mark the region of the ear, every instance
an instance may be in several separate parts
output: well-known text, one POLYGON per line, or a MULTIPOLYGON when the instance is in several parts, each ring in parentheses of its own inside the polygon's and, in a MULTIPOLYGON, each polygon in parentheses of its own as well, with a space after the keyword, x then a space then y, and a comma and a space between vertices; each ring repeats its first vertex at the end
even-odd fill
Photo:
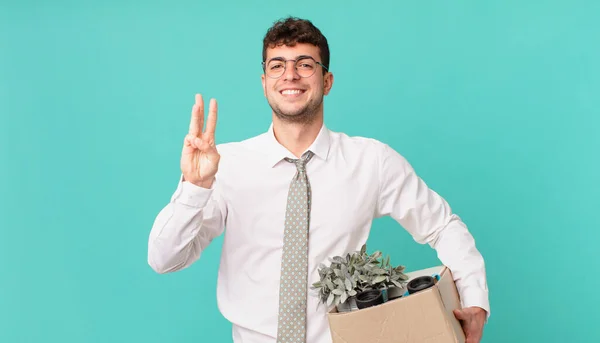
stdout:
POLYGON ((263 89, 264 96, 266 97, 266 93, 265 74, 263 74, 265 73, 261 74, 261 81, 263 89))
POLYGON ((331 72, 327 72, 324 76, 324 95, 328 95, 333 85, 334 79, 334 77, 332 73, 331 72))

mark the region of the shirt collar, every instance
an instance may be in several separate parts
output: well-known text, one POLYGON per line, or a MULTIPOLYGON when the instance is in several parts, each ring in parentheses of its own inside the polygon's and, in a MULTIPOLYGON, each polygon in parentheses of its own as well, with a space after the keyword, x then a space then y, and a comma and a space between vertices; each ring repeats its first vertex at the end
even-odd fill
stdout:
MULTIPOLYGON (((297 158, 276 140, 273 129, 273 123, 271 123, 266 135, 266 149, 269 166, 273 167, 285 157, 293 158, 297 158)), ((323 160, 327 160, 330 146, 330 133, 325 124, 323 124, 318 135, 312 144, 307 148, 305 152, 309 150, 313 152, 314 154, 313 158, 317 157, 323 160)))

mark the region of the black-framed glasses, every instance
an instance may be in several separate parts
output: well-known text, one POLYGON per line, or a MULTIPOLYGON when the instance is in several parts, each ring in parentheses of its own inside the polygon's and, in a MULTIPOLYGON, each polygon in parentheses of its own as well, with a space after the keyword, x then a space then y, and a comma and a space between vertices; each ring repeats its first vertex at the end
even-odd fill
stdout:
POLYGON ((293 61, 295 69, 297 73, 300 77, 306 78, 311 76, 315 73, 318 64, 326 70, 329 70, 321 63, 316 61, 313 57, 309 56, 301 56, 296 59, 292 59, 286 60, 282 58, 278 57, 272 59, 267 62, 262 62, 262 66, 265 73, 268 77, 275 79, 281 77, 285 73, 287 66, 287 61, 293 61))

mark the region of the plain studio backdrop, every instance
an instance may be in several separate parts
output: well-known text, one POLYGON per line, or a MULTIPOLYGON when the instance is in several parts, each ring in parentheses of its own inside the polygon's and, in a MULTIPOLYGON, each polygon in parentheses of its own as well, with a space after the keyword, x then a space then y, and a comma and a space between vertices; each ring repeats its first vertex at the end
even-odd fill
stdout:
MULTIPOLYGON (((325 103, 326 124, 333 130, 380 139, 403 154, 429 186, 444 196, 467 224, 486 260, 492 313, 482 342, 600 342, 597 308, 600 303, 598 274, 600 106, 600 2, 596 1, 261 1, 3 1, 0 7, 0 343, 231 342, 230 324, 217 311, 215 289, 222 237, 216 239, 194 266, 175 274, 158 275, 147 265, 147 238, 157 212, 168 202, 179 177, 179 158, 196 91, 218 99, 220 106, 216 137, 219 143, 240 140, 267 131, 271 114, 260 84, 262 39, 268 27, 277 19, 290 15, 311 19, 329 39, 335 84, 325 103)), ((390 254, 392 262, 413 271, 439 263, 434 250, 418 244, 392 219, 375 220, 368 248, 390 254)))

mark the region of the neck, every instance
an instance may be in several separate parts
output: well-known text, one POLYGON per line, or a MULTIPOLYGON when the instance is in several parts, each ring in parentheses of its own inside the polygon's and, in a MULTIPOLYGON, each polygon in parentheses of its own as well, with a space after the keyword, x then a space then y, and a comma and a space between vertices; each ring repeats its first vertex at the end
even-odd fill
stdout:
POLYGON ((300 158, 302 154, 314 141, 318 135, 323 125, 323 116, 318 116, 309 122, 303 123, 298 123, 282 121, 275 115, 273 115, 273 129, 276 140, 296 157, 300 158))

